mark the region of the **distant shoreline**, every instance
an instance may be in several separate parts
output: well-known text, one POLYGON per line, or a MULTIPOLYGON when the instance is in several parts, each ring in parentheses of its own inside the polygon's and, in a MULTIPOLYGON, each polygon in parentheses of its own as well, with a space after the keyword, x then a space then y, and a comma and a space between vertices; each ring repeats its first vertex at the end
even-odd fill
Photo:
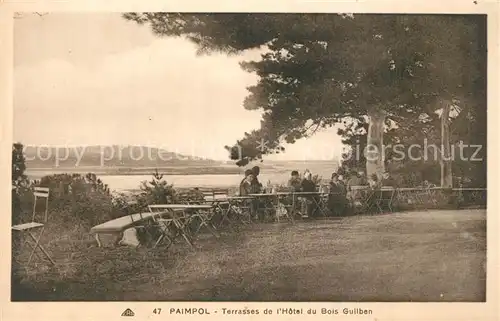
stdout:
MULTIPOLYGON (((126 176, 153 175, 157 169, 132 168, 120 169, 114 168, 110 169, 94 168, 81 168, 77 169, 73 168, 30 168, 25 171, 26 175, 40 177, 48 175, 61 174, 84 174, 91 173, 102 176, 111 176, 122 175, 126 176)), ((201 175, 205 174, 210 175, 225 175, 240 174, 242 173, 242 169, 235 167, 236 168, 220 167, 221 168, 213 167, 214 168, 207 167, 203 168, 158 168, 157 170, 159 174, 168 175, 201 175)))
MULTIPOLYGON (((239 167, 235 165, 202 166, 198 165, 176 166, 167 166, 159 167, 149 166, 139 167, 113 166, 105 167, 99 166, 57 167, 31 167, 28 162, 25 174, 31 179, 39 179, 44 176, 60 174, 77 174, 84 175, 88 173, 92 173, 99 176, 149 176, 154 174, 157 169, 159 174, 166 175, 192 176, 199 175, 243 175, 244 171, 246 167, 239 167)), ((330 161, 310 161, 306 162, 300 161, 289 161, 287 162, 258 163, 254 164, 261 168, 261 172, 285 173, 294 170, 302 171, 306 169, 309 169, 326 177, 338 167, 337 163, 330 161)))

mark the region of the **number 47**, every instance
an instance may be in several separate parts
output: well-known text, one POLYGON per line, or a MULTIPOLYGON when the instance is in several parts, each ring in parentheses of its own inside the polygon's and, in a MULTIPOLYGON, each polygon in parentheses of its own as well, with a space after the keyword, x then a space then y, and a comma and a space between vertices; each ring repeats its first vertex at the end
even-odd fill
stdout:
POLYGON ((153 310, 153 314, 160 314, 161 312, 161 308, 156 308, 153 310))

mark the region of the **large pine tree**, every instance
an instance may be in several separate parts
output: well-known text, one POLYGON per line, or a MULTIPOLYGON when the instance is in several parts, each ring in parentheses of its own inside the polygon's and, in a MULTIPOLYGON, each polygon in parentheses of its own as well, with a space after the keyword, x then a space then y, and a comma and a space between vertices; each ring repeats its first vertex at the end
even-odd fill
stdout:
POLYGON ((447 104, 461 105, 466 110, 474 110, 480 119, 485 112, 485 27, 485 16, 460 15, 318 14, 263 14, 241 13, 213 14, 157 13, 128 13, 124 18, 148 25, 157 36, 184 37, 198 45, 200 53, 219 51, 232 54, 255 48, 266 48, 261 60, 241 63, 243 68, 260 76, 259 84, 249 88, 249 94, 244 103, 245 108, 263 110, 261 129, 248 133, 230 149, 232 159, 239 159, 239 164, 258 158, 263 154, 281 151, 280 142, 292 143, 298 139, 313 134, 317 129, 331 126, 347 119, 361 123, 368 119, 367 144, 377 147, 378 153, 371 154, 366 163, 367 172, 380 174, 385 168, 381 150, 387 121, 400 128, 434 115, 436 110, 447 104), (268 141, 264 146, 260 143, 262 139, 268 141))

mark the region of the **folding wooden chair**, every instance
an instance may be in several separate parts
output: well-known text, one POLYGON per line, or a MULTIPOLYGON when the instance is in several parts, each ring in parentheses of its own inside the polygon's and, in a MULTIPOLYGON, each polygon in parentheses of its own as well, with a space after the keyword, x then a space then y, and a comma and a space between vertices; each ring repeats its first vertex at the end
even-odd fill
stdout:
POLYGON ((371 213, 372 209, 378 207, 378 202, 380 198, 380 194, 381 194, 380 190, 367 190, 362 192, 364 192, 364 194, 361 200, 362 205, 361 207, 361 211, 364 212, 371 213))
POLYGON ((350 203, 350 205, 353 209, 355 213, 359 214, 363 212, 368 211, 372 208, 371 202, 374 195, 373 191, 367 186, 363 185, 356 185, 350 186, 348 192, 347 197, 350 203))
POLYGON ((49 188, 41 187, 34 187, 34 199, 32 219, 31 222, 19 224, 12 226, 12 231, 27 234, 30 238, 25 240, 25 244, 28 244, 32 249, 27 262, 26 267, 27 269, 30 264, 34 255, 38 255, 35 250, 39 249, 50 262, 52 265, 56 265, 54 261, 40 243, 40 240, 43 235, 44 229, 46 224, 48 220, 48 208, 49 192, 49 188), (37 222, 36 219, 37 210, 36 209, 38 199, 45 199, 45 205, 44 218, 42 222, 37 222), (37 237, 35 234, 35 230, 39 230, 37 237), (29 242, 32 240, 33 244, 29 242))
POLYGON ((198 226, 196 226, 192 232, 192 237, 196 237, 200 232, 203 227, 204 227, 217 238, 220 238, 220 234, 217 231, 216 227, 213 225, 212 220, 214 215, 215 207, 213 204, 213 208, 204 210, 200 209, 192 210, 190 216, 189 214, 187 223, 188 225, 193 222, 198 221, 198 226))
POLYGON ((235 229, 229 217, 232 212, 230 206, 230 202, 228 201, 229 193, 228 189, 214 189, 209 192, 204 192, 205 204, 209 204, 213 206, 213 210, 209 212, 205 213, 205 217, 214 229, 216 226, 219 228, 226 223, 232 232, 235 229), (217 218, 221 219, 216 223, 213 221, 217 218))
POLYGON ((290 193, 292 194, 286 198, 286 202, 288 203, 287 210, 288 210, 290 215, 297 218, 302 218, 303 216, 301 205, 301 204, 298 197, 294 193, 290 193))
POLYGON ((319 211, 319 212, 323 218, 327 218, 329 216, 328 209, 328 203, 327 205, 328 199, 328 194, 325 194, 321 192, 318 192, 318 194, 314 199, 315 205, 316 203, 317 209, 315 210, 319 211))
POLYGON ((218 199, 208 203, 210 203, 214 206, 213 211, 210 212, 208 216, 208 221, 218 228, 222 228, 225 223, 228 228, 233 232, 238 227, 234 224, 233 219, 235 222, 238 218, 238 214, 234 213, 230 203, 227 199, 225 200, 218 199), (214 221, 216 217, 220 218, 217 224, 214 221))
POLYGON ((250 203, 253 199, 252 197, 244 196, 234 196, 227 199, 229 204, 228 209, 229 212, 234 214, 236 220, 240 221, 244 225, 248 225, 253 223, 252 218, 252 207, 250 203))
POLYGON ((175 240, 180 234, 179 230, 175 227, 174 220, 172 217, 168 218, 161 217, 164 211, 156 211, 150 206, 148 206, 149 211, 154 214, 152 216, 152 221, 157 225, 161 234, 157 239, 152 248, 156 248, 161 242, 165 240, 169 243, 166 244, 166 249, 170 248, 173 244, 175 240), (173 233, 173 235, 170 234, 173 233))
POLYGON ((202 194, 205 200, 211 200, 215 199, 215 194, 214 190, 210 189, 200 189, 200 191, 202 194))
POLYGON ((153 248, 156 248, 160 243, 166 239, 168 242, 166 245, 166 249, 170 248, 171 245, 173 245, 174 241, 177 236, 178 232, 175 228, 174 233, 174 235, 170 235, 173 225, 173 220, 171 219, 157 218, 153 220, 158 224, 161 233, 160 235, 153 246, 153 248))
POLYGON ((169 208, 161 209, 161 204, 156 207, 160 206, 159 208, 155 208, 155 205, 147 206, 151 212, 157 215, 153 215, 153 219, 159 226, 162 233, 156 242, 154 246, 155 247, 159 244, 165 239, 168 239, 167 249, 174 243, 179 236, 182 236, 189 246, 194 250, 194 246, 192 236, 187 227, 187 223, 189 222, 189 216, 186 214, 184 209, 175 209, 169 208), (159 209, 159 212, 154 210, 159 209), (174 235, 170 235, 171 232, 174 235))
POLYGON ((396 193, 396 189, 392 187, 382 187, 379 191, 378 199, 376 201, 376 205, 380 212, 381 213, 383 213, 385 209, 388 209, 392 214, 393 210, 392 204, 393 206, 394 197, 396 193))

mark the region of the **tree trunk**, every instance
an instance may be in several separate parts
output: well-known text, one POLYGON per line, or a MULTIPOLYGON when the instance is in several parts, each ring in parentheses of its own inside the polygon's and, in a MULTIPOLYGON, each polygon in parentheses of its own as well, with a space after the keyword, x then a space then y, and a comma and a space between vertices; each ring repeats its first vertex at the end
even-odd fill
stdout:
POLYGON ((383 139, 385 119, 385 113, 381 111, 377 110, 373 110, 368 114, 369 118, 369 126, 367 136, 367 146, 365 151, 366 163, 366 173, 369 178, 375 173, 380 180, 385 170, 384 160, 383 139))
POLYGON ((441 164, 441 187, 446 188, 452 188, 453 184, 452 167, 452 161, 450 153, 450 146, 449 115, 451 107, 450 103, 446 102, 443 107, 441 117, 441 155, 440 166, 441 164))

